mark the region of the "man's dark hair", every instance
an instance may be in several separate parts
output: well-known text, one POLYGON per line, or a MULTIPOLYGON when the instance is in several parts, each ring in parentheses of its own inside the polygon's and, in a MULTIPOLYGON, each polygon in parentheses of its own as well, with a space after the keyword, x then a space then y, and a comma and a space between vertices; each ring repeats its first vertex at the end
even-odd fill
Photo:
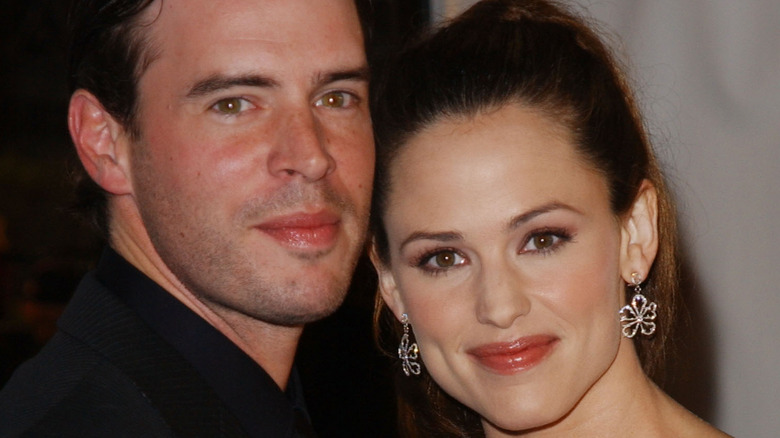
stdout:
MULTIPOLYGON (((137 137, 139 133, 136 123, 137 80, 153 57, 138 28, 140 15, 154 0, 76 0, 72 4, 69 16, 71 39, 68 67, 68 85, 71 93, 78 89, 85 89, 96 97, 108 113, 120 123, 132 137, 137 137)), ((76 185, 75 209, 86 217, 104 236, 108 235, 107 193, 93 181, 83 168, 74 166, 76 185)))

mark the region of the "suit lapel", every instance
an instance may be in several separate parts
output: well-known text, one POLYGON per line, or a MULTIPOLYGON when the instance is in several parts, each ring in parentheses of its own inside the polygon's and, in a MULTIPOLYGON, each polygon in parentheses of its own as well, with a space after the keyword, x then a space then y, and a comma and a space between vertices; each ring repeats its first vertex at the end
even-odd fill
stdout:
POLYGON ((88 274, 82 282, 59 323, 61 329, 88 344, 103 355, 133 380, 139 389, 157 409, 177 435, 213 437, 220 436, 246 436, 235 417, 195 369, 174 349, 157 335, 130 309, 96 279, 93 274, 88 274))

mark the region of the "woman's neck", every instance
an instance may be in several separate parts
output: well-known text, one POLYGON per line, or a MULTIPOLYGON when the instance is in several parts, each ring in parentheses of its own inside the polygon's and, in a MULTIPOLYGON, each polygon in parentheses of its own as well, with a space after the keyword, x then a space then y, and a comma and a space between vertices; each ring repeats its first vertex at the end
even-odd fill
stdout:
POLYGON ((485 430, 487 438, 507 437, 600 437, 620 437, 624 436, 643 437, 725 436, 696 417, 678 404, 653 383, 643 372, 631 340, 623 338, 615 360, 608 369, 593 385, 567 415, 554 423, 530 430, 513 433, 496 430, 487 426, 485 430))

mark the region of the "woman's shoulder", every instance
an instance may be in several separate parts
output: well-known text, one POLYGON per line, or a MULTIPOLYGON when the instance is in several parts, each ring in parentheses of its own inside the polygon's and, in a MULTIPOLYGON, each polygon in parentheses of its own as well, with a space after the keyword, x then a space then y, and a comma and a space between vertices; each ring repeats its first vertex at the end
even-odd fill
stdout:
POLYGON ((667 417, 668 421, 667 426, 674 435, 668 435, 682 438, 727 438, 731 437, 694 414, 676 402, 672 400, 672 405, 667 417))
POLYGON ((689 425, 683 428, 682 428, 680 437, 691 437, 720 438, 734 438, 708 423, 691 414, 693 418, 689 425))

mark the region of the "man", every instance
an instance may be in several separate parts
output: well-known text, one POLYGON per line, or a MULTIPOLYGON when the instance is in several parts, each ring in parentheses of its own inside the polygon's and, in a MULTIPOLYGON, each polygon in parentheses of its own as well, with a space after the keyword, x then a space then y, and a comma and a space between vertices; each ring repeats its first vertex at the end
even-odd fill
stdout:
POLYGON ((358 10, 353 0, 128 0, 78 1, 72 13, 75 40, 70 72, 74 83, 67 122, 82 166, 103 192, 96 200, 99 221, 106 225, 109 245, 95 272, 86 275, 60 322, 59 332, 37 357, 19 369, 0 395, 0 436, 312 436, 292 361, 304 325, 331 314, 342 302, 365 236, 374 157, 368 102, 368 71, 358 10))

